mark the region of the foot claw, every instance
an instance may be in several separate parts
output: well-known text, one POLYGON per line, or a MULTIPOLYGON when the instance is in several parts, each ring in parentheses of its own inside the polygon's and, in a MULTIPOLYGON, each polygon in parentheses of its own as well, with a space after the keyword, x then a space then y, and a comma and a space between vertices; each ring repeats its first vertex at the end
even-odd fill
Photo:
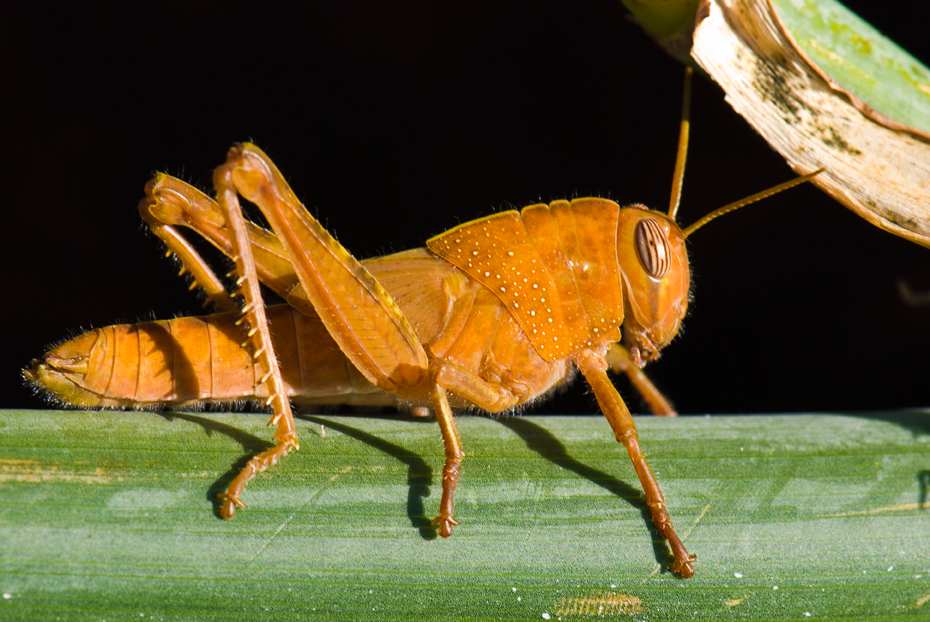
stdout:
POLYGON ((448 516, 440 515, 431 521, 432 525, 437 528, 438 533, 441 537, 446 538, 452 536, 452 526, 458 526, 459 522, 455 520, 452 516, 448 516))
POLYGON ((695 555, 691 555, 687 559, 681 560, 677 559, 670 567, 671 572, 677 574, 686 579, 694 577, 695 571, 692 563, 697 559, 695 555))
POLYGON ((218 498, 223 502, 220 511, 221 516, 225 519, 229 519, 233 517, 237 508, 241 508, 245 509, 246 505, 236 496, 231 495, 228 492, 219 494, 218 498))

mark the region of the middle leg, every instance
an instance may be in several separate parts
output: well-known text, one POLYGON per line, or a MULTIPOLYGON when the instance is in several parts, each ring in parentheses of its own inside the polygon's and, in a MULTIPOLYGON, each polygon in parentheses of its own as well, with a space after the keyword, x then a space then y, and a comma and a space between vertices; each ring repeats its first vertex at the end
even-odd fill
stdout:
POLYGON ((480 408, 493 412, 500 412, 516 406, 521 400, 517 393, 504 385, 489 383, 462 367, 439 359, 434 359, 430 367, 430 393, 434 410, 444 443, 446 460, 443 467, 442 494, 439 514, 432 522, 442 537, 449 537, 452 533, 452 527, 459 524, 454 517, 454 496, 460 473, 461 461, 465 456, 447 395, 447 390, 470 401, 480 408))

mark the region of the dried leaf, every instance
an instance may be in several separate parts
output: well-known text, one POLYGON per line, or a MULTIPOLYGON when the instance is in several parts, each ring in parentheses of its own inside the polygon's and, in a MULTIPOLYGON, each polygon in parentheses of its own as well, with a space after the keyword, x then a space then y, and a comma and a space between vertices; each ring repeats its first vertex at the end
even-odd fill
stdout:
MULTIPOLYGON (((930 71, 896 47, 849 13, 824 0, 812 6, 828 8, 812 12, 808 25, 819 19, 825 27, 796 28, 807 45, 802 49, 787 29, 773 6, 765 0, 704 0, 699 8, 694 34, 693 58, 725 90, 727 101, 781 154, 798 174, 826 168, 813 182, 844 205, 877 226, 921 245, 930 246, 930 133, 906 124, 922 117, 930 118, 930 71), (860 62, 850 49, 857 46, 861 53, 873 59, 874 89, 860 82, 858 91, 877 94, 873 97, 857 95, 846 87, 860 62), (827 29, 839 34, 838 38, 852 43, 850 47, 819 43, 809 31, 827 29), (811 58, 823 63, 831 61, 830 71, 843 74, 838 68, 847 68, 846 77, 832 77, 811 58)), ((790 6, 795 21, 806 21, 794 5, 785 0, 777 6, 790 6)))

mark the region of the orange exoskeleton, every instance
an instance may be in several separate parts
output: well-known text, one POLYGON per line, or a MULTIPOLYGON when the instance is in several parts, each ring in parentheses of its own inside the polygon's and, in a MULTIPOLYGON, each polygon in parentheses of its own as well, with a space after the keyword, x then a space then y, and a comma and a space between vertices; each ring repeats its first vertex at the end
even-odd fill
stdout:
POLYGON ((456 524, 452 503, 464 454, 451 409, 473 407, 499 414, 544 396, 579 370, 592 388, 601 409, 636 468, 653 521, 675 556, 671 570, 686 578, 694 575, 693 560, 673 527, 659 485, 641 451, 633 419, 606 372, 625 372, 656 413, 675 414, 639 369, 674 338, 687 311, 691 278, 684 239, 711 218, 813 177, 812 173, 721 209, 682 231, 675 221, 687 143, 686 102, 670 214, 593 197, 535 205, 465 223, 427 241, 426 247, 362 262, 355 259, 300 204, 276 167, 255 145, 236 146, 215 174, 216 201, 176 178, 159 174, 147 187, 139 212, 224 313, 95 329, 56 347, 24 371, 26 378, 65 404, 80 407, 154 408, 261 398, 274 412, 276 446, 253 457, 222 497, 221 515, 229 519, 242 504, 240 496, 247 481, 299 446, 290 404, 350 404, 430 408, 438 421, 445 448, 440 512, 432 524, 446 538, 456 524), (237 311, 221 281, 178 231, 181 225, 193 229, 234 260, 243 304, 237 311), (270 223, 270 232, 243 219, 239 195, 257 205, 270 223), (259 281, 283 297, 288 304, 264 307, 259 281))

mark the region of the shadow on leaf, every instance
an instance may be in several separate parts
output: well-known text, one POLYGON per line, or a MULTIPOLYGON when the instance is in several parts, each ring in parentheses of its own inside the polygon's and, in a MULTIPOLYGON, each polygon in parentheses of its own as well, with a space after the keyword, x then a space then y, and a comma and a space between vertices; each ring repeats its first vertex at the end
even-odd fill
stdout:
POLYGON ((323 417, 304 415, 296 415, 297 418, 330 428, 368 445, 375 449, 391 456, 407 466, 407 479, 408 489, 407 514, 413 527, 418 529, 423 539, 430 540, 437 538, 437 531, 426 515, 423 500, 431 494, 429 488, 432 481, 432 469, 421 457, 400 446, 358 429, 323 417))
POLYGON ((238 428, 222 423, 210 418, 187 413, 167 412, 156 413, 168 421, 179 419, 193 423, 202 427, 208 436, 216 433, 224 435, 239 443, 244 450, 244 454, 208 488, 206 495, 213 507, 213 513, 218 518, 223 518, 220 514, 221 504, 218 495, 226 491, 233 480, 245 467, 249 460, 255 455, 272 447, 272 443, 261 439, 238 428))
POLYGON ((836 412, 836 414, 892 423, 912 433, 915 437, 930 434, 930 410, 922 408, 896 410, 836 412))
POLYGON ((549 461, 580 476, 601 487, 640 511, 652 537, 655 558, 665 573, 674 559, 666 543, 652 521, 650 511, 641 490, 630 485, 607 473, 586 465, 569 455, 563 443, 549 431, 528 419, 514 416, 497 418, 499 423, 513 431, 526 443, 527 447, 549 461))

